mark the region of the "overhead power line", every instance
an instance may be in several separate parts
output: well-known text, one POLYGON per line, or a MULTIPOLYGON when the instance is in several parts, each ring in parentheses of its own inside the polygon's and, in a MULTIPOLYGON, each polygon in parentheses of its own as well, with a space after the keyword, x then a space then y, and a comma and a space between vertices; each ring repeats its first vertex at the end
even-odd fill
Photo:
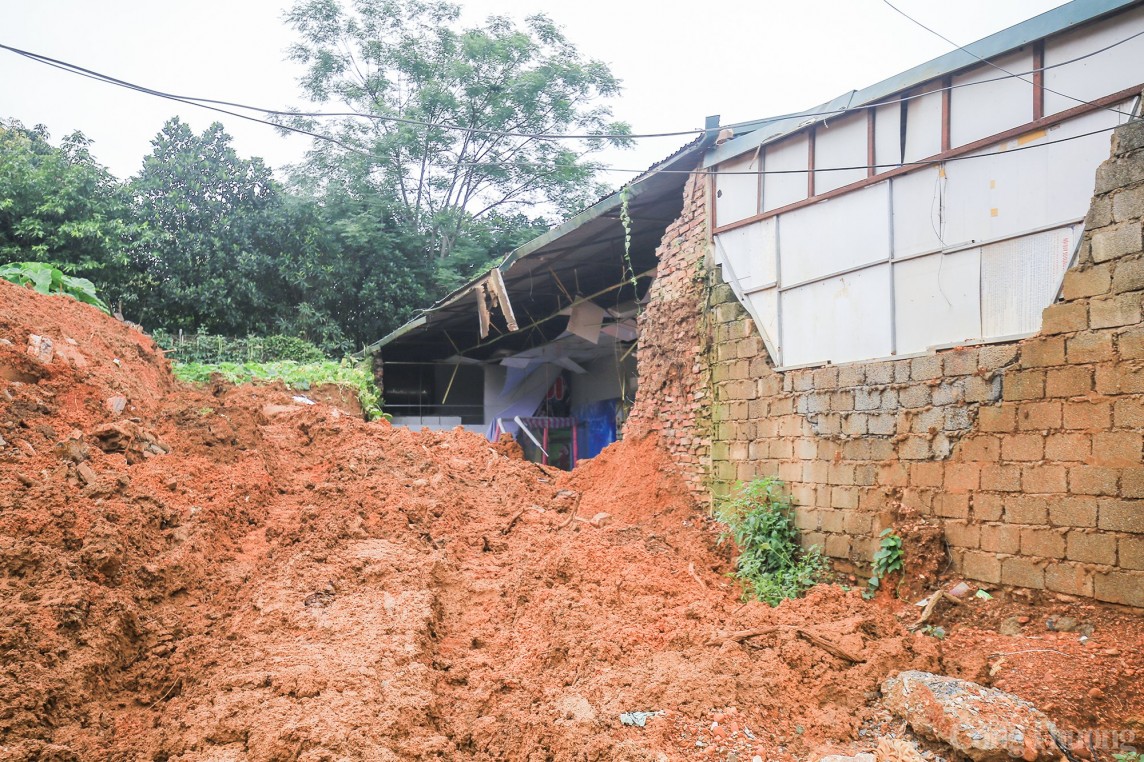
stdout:
MULTIPOLYGON (((491 130, 391 116, 349 111, 313 111, 309 112, 269 109, 231 101, 174 94, 121 79, 65 61, 0 43, 0 48, 37 62, 71 73, 138 92, 221 113, 332 143, 363 156, 370 154, 327 135, 228 110, 234 108, 280 117, 331 118, 358 118, 430 128, 499 136, 551 140, 574 139, 646 139, 694 136, 705 132, 699 129, 632 134, 628 135, 595 133, 584 134, 536 133, 491 130)), ((1013 73, 966 51, 970 55, 1003 72, 1005 76, 951 85, 895 99, 887 103, 910 101, 940 92, 1015 78, 1028 82, 1026 76, 1071 64, 1094 56, 1144 35, 1142 31, 1101 48, 1065 61, 1020 73, 1013 73)), ((865 105, 815 112, 801 111, 724 125, 723 128, 758 126, 799 118, 812 119, 851 113, 872 105, 865 105)), ((892 8, 950 44, 957 45, 911 18, 885 0, 892 8)), ((1051 92, 1081 103, 1088 102, 1047 89, 1051 92)))
MULTIPOLYGON (((1001 66, 971 51, 966 47, 959 44, 913 17, 893 4, 890 0, 882 0, 886 5, 909 21, 977 60, 1002 72, 1010 77, 1016 78, 1031 85, 1035 86, 1033 82, 1020 75, 1015 74, 1001 66)), ((1069 95, 1048 87, 1042 83, 1041 87, 1045 91, 1084 105, 1093 105, 1091 101, 1069 95)), ((1129 116, 1111 107, 1103 107, 1106 109, 1127 116, 1129 116)))

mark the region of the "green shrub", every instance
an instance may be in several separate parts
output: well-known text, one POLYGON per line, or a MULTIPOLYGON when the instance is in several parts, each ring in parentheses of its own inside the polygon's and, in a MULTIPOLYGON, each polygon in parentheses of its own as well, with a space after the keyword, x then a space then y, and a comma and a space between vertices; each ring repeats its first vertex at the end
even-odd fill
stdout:
POLYGON ((872 598, 881 584, 881 580, 893 573, 902 571, 904 567, 904 562, 902 538, 890 528, 886 528, 880 534, 880 545, 873 558, 873 576, 868 580, 867 589, 864 595, 867 599, 872 598))
POLYGON ((162 330, 155 330, 152 335, 156 342, 174 361, 186 363, 266 363, 282 361, 292 361, 302 363, 317 363, 329 359, 319 347, 302 338, 286 335, 274 335, 263 337, 230 338, 222 336, 214 336, 202 333, 189 335, 174 335, 162 330))
POLYGON ((60 294, 69 296, 81 302, 92 305, 104 312, 110 314, 108 306, 98 296, 94 284, 86 279, 68 275, 49 264, 38 262, 19 262, 0 265, 0 278, 22 286, 30 286, 41 294, 60 294))
POLYGON ((745 586, 744 597, 751 595, 776 607, 782 600, 796 597, 822 579, 826 570, 826 562, 817 546, 805 549, 798 545, 798 532, 794 522, 792 501, 784 494, 781 481, 767 477, 740 486, 736 493, 720 504, 717 510, 717 519, 726 526, 719 542, 732 540, 739 550, 735 565, 735 575, 745 586))
POLYGON ((355 362, 347 358, 340 362, 326 361, 306 363, 287 361, 264 363, 202 363, 198 362, 174 363, 173 372, 177 379, 192 383, 206 383, 216 374, 231 383, 238 384, 260 381, 283 381, 289 388, 305 391, 314 386, 332 384, 348 388, 356 394, 364 412, 369 419, 384 417, 380 392, 376 385, 367 363, 355 362))

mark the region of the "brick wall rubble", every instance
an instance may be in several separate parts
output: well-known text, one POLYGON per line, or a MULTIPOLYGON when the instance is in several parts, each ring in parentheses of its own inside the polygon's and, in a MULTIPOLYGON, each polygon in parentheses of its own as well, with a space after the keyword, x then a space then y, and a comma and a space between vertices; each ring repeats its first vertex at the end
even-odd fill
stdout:
POLYGON ((1077 263, 1065 276, 1061 300, 1044 310, 1041 334, 1023 341, 956 348, 913 358, 776 372, 753 324, 709 261, 701 183, 690 184, 683 218, 669 230, 660 251, 660 276, 641 322, 640 387, 630 432, 659 429, 696 491, 724 494, 735 481, 773 474, 786 482, 798 506, 798 522, 805 538, 844 565, 867 565, 877 544, 877 533, 909 511, 941 527, 955 568, 969 578, 1091 597, 1144 607, 1144 356, 1142 219, 1144 215, 1144 122, 1118 128, 1111 158, 1100 167, 1077 263))

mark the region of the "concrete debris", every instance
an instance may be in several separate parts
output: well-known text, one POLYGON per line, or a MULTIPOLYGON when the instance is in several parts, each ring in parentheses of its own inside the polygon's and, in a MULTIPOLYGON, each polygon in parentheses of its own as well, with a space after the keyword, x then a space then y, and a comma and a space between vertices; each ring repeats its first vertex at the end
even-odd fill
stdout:
POLYGON ((103 424, 92 430, 91 435, 100 449, 109 453, 124 452, 127 456, 128 463, 134 463, 144 458, 170 453, 170 448, 155 433, 130 420, 124 420, 103 424))
POLYGON ((117 414, 122 413, 126 406, 128 401, 127 398, 121 395, 115 395, 108 398, 106 402, 107 407, 112 413, 117 414))
POLYGON ((912 742, 902 739, 884 737, 879 739, 874 756, 878 762, 925 762, 924 758, 912 742))
POLYGON ((628 712, 620 714, 620 720, 623 725, 639 727, 645 727, 648 719, 663 715, 663 711, 637 711, 633 712, 628 712))
POLYGON ((31 333, 28 338, 27 354, 46 364, 50 363, 54 356, 55 351, 53 342, 49 338, 31 333))
POLYGON ((1013 695, 968 681, 919 671, 906 671, 882 683, 883 702, 890 711, 903 719, 918 734, 944 742, 976 762, 997 762, 1017 758, 1031 761, 1056 759, 1059 755, 1053 739, 1057 731, 1053 723, 1030 703, 1013 695))
POLYGON ((821 758, 819 762, 878 762, 874 753, 860 753, 856 755, 850 756, 834 754, 821 758))
POLYGON ((53 449, 60 459, 74 463, 80 463, 90 459, 90 450, 87 444, 83 440, 83 432, 75 431, 66 439, 57 443, 53 449))

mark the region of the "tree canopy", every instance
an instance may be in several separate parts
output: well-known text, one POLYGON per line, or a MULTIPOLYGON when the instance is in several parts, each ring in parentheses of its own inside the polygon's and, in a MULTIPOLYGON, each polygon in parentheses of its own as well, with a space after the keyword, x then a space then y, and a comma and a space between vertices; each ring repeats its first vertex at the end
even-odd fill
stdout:
POLYGON ((307 67, 300 83, 305 96, 314 103, 337 106, 362 116, 348 116, 331 123, 303 116, 293 120, 337 142, 316 142, 307 164, 308 173, 349 185, 357 191, 392 199, 397 224, 424 236, 427 253, 447 261, 467 234, 484 226, 502 230, 508 220, 532 229, 541 209, 556 214, 576 211, 602 192, 593 179, 598 168, 587 157, 607 145, 628 145, 629 125, 611 119, 611 111, 600 102, 619 93, 619 82, 602 62, 584 58, 553 22, 543 15, 529 16, 521 27, 506 17, 490 17, 482 26, 460 27, 458 5, 430 0, 353 0, 347 7, 336 0, 300 0, 286 16, 301 38, 290 50, 291 58, 307 67), (560 136, 598 134, 613 137, 566 141, 560 136))
POLYGON ((537 14, 519 24, 494 16, 478 26, 461 27, 457 5, 433 0, 300 0, 286 16, 299 38, 288 54, 307 68, 300 84, 304 98, 351 114, 332 121, 299 113, 289 119, 322 136, 283 183, 261 159, 239 157, 222 125, 214 123, 199 134, 177 117, 164 124, 136 176, 120 182, 93 159, 88 140, 78 131, 53 146, 45 129, 0 122, 0 263, 41 261, 94 282, 111 305, 150 330, 207 332, 232 336, 282 334, 307 338, 334 354, 372 342, 402 324, 413 312, 485 271, 513 249, 547 229, 553 216, 577 210, 602 193, 590 155, 608 145, 627 145, 630 129, 600 103, 619 92, 619 83, 603 63, 583 57, 548 18, 537 14))

